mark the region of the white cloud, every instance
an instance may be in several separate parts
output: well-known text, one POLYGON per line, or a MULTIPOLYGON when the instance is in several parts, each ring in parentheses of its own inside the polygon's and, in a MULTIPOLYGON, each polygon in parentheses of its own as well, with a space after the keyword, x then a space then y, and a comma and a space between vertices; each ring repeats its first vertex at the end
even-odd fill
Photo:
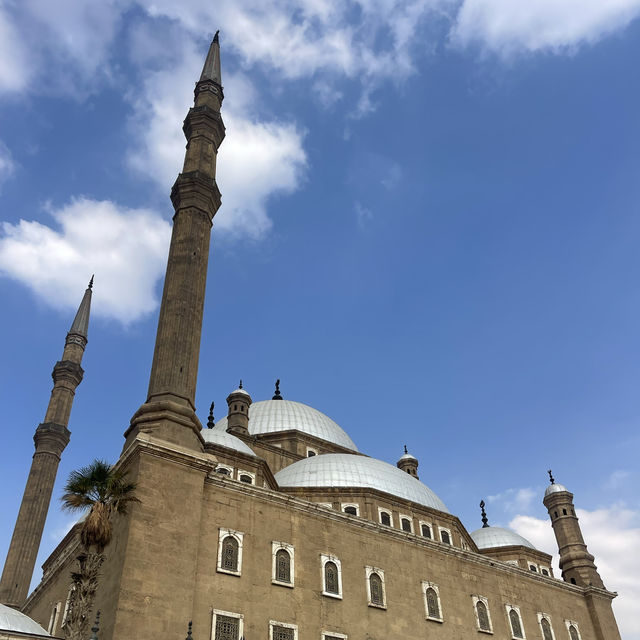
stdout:
MULTIPOLYGON (((607 588, 620 594, 613 602, 614 609, 622 637, 626 640, 640 640, 640 633, 637 622, 637 604, 640 599, 640 555, 637 551, 640 547, 640 512, 628 509, 621 505, 614 505, 610 507, 589 511, 581 509, 575 510, 579 518, 582 532, 590 553, 594 555, 598 570, 607 588)), ((561 575, 557 565, 557 544, 549 520, 519 515, 511 521, 509 526, 529 540, 538 548, 554 556, 554 571, 557 578, 561 575)))
MULTIPOLYGON (((227 74, 224 79, 226 99, 222 110, 227 134, 220 150, 217 178, 224 202, 213 223, 218 229, 257 238, 267 232, 272 223, 267 213, 267 202, 274 194, 291 192, 297 188, 303 179, 307 161, 302 144, 303 134, 293 123, 261 120, 251 111, 256 99, 253 88, 244 76, 227 74)), ((167 190, 179 173, 184 156, 185 140, 179 125, 192 102, 194 79, 198 76, 203 58, 202 51, 196 49, 193 43, 185 43, 181 59, 175 64, 147 75, 142 93, 133 103, 135 113, 131 129, 137 140, 129 155, 131 165, 157 182, 160 189, 167 190)))
POLYGON ((625 486, 629 486, 629 481, 633 474, 629 471, 625 470, 616 470, 611 473, 609 477, 606 481, 604 487, 610 490, 619 488, 625 486))
POLYGON ((453 44, 463 47, 473 44, 504 57, 519 53, 544 51, 558 53, 570 52, 581 45, 594 43, 616 31, 623 29, 640 14, 640 0, 528 0, 524 3, 511 0, 464 0, 450 34, 453 44))
POLYGON ((9 13, 4 7, 0 6, 0 93, 16 92, 20 91, 26 86, 32 71, 24 44, 9 13))
POLYGON ((358 223, 358 226, 362 228, 366 227, 369 221, 373 218, 373 214, 371 210, 363 205, 359 202, 356 202, 355 205, 356 218, 358 223))
POLYGON ((157 306, 156 284, 164 271, 170 233, 170 224, 153 211, 145 209, 127 209, 112 202, 77 198, 60 209, 48 209, 58 228, 53 228, 36 221, 21 220, 16 224, 2 223, 0 237, 0 273, 24 284, 51 306, 68 310, 76 309, 91 274, 95 273, 96 281, 92 306, 92 314, 115 319, 126 324, 154 310, 157 306))
POLYGON ((521 488, 519 489, 511 488, 498 494, 488 496, 487 503, 494 503, 507 513, 512 513, 525 511, 529 510, 534 499, 539 497, 539 493, 530 488, 521 488))

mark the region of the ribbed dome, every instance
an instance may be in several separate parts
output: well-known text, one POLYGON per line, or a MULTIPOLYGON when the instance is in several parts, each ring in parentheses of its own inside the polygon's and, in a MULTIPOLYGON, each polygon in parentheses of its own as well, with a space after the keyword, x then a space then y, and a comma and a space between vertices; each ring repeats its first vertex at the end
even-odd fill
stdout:
POLYGON ((523 546, 535 549, 534 545, 526 539, 515 532, 507 528, 489 526, 476 530, 470 534, 479 549, 484 549, 497 547, 518 546, 523 546))
MULTIPOLYGON (((280 432, 290 430, 297 430, 354 451, 358 451, 356 445, 340 426, 327 416, 319 411, 305 404, 288 400, 267 400, 253 403, 249 409, 249 431, 251 435, 280 432)), ((227 417, 218 421, 215 428, 225 431, 227 427, 227 417)))
POLYGON ((569 490, 564 486, 562 485, 557 483, 553 483, 548 486, 545 491, 545 497, 553 493, 560 492, 566 492, 569 490))
POLYGON ((385 462, 372 458, 349 454, 325 454, 304 459, 289 465, 274 475, 280 487, 347 487, 376 489, 400 498, 406 499, 430 508, 449 513, 447 508, 434 492, 416 478, 385 462))
POLYGON ((0 603, 0 631, 11 631, 23 633, 50 637, 50 635, 46 630, 33 620, 21 612, 0 603))
POLYGON ((206 443, 216 444, 237 451, 253 456, 256 456, 249 446, 235 436, 220 429, 214 428, 211 429, 207 428, 200 431, 206 443))

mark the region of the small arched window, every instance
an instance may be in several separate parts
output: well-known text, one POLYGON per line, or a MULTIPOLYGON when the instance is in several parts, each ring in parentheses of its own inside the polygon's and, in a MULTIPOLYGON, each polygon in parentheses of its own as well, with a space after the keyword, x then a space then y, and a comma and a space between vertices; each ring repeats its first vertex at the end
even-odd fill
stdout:
POLYGON ((344 508, 344 513, 346 513, 352 515, 358 515, 357 510, 358 509, 354 506, 348 506, 344 508))
POLYGON ((238 542, 234 536, 228 536, 224 538, 222 546, 222 568, 229 571, 238 571, 238 553, 239 547, 238 542))
POLYGON ((325 586, 326 593, 339 594, 338 568, 334 562, 329 561, 325 564, 324 568, 325 586))
POLYGON ((428 587, 425 592, 427 607, 427 613, 428 617, 433 618, 440 619, 440 609, 439 604, 438 597, 437 593, 433 587, 428 587))
POLYGON ((556 511, 554 511, 554 514, 557 519, 558 516, 558 512, 556 511))
POLYGON ((567 511, 564 507, 562 510, 563 511, 563 515, 567 515, 567 511))
POLYGON ((380 520, 381 524, 388 526, 391 526, 391 518, 389 513, 383 511, 381 512, 380 513, 380 520))
POLYGON ((569 627, 569 633, 571 640, 580 640, 580 638, 578 632, 576 628, 572 623, 569 627))
POLYGON ((573 578, 570 578, 570 580, 571 584, 572 584, 576 585, 577 583, 575 579, 575 578, 571 577, 573 578))
POLYGON ((218 467, 216 470, 216 472, 220 474, 229 476, 230 475, 230 471, 226 468, 222 467, 218 467))
POLYGON ((490 631, 491 629, 489 619, 488 611, 486 606, 484 602, 478 600, 476 604, 476 610, 478 621, 479 629, 485 631, 490 631))
POLYGON ((276 554, 276 580, 280 582, 289 583, 291 582, 291 557, 288 551, 284 549, 279 549, 276 554))
POLYGON ((543 635, 543 640, 554 640, 550 622, 547 618, 542 618, 540 622, 541 627, 543 635))
POLYGON ((512 636, 515 638, 523 638, 522 626, 518 612, 514 609, 511 609, 509 613, 509 618, 512 631, 512 636))
POLYGON ((307 457, 312 457, 317 455, 315 451, 311 449, 310 448, 307 452, 307 457))
POLYGON ((407 518, 402 518, 401 521, 401 526, 402 530, 407 532, 411 532, 411 521, 407 518))
POLYGON ((542 575, 547 576, 549 576, 549 574, 548 570, 543 568, 541 571, 542 575))
POLYGON ((240 481, 244 483, 251 484, 253 484, 253 478, 250 476, 246 474, 241 474, 239 478, 240 481))
POLYGON ((450 535, 448 531, 442 530, 441 533, 441 539, 443 543, 451 545, 451 540, 450 535))
POLYGON ((536 572, 538 571, 536 566, 534 565, 530 565, 529 567, 531 572, 536 572))
POLYGON ((371 603, 377 605, 384 606, 383 585, 382 580, 378 574, 374 572, 369 576, 369 580, 371 603))
POLYGON ((421 532, 423 537, 430 538, 432 537, 431 532, 431 528, 427 525, 422 523, 421 528, 421 532))

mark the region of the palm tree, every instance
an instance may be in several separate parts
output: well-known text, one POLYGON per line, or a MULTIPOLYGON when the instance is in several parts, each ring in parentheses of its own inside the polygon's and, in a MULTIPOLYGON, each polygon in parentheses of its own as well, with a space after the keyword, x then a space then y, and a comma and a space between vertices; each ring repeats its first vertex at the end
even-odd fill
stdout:
POLYGON ((104 461, 95 459, 90 465, 71 472, 64 488, 65 493, 62 497, 63 508, 71 511, 88 510, 86 517, 80 523, 80 537, 82 552, 77 558, 78 570, 72 573, 72 590, 65 625, 65 636, 70 640, 84 640, 87 636, 87 630, 99 579, 99 572, 105 558, 104 550, 112 539, 112 518, 114 514, 124 515, 131 504, 139 501, 134 494, 136 485, 126 480, 124 473, 104 461))

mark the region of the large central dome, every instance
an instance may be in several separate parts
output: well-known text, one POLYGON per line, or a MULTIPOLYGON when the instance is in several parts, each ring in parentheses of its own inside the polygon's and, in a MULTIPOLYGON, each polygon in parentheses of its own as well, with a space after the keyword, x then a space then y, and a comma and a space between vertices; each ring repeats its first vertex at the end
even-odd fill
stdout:
MULTIPOLYGON (((330 418, 321 412, 305 404, 288 400, 268 400, 255 402, 249 407, 249 431, 251 435, 265 434, 291 430, 296 430, 332 443, 353 451, 358 451, 356 445, 342 428, 330 418)), ((227 417, 218 421, 216 429, 227 430, 227 417)))
POLYGON ((440 499, 432 490, 417 479, 395 467, 383 461, 363 456, 348 454, 324 454, 295 462, 275 474, 275 479, 281 487, 345 487, 374 489, 447 513, 448 509, 440 499))

